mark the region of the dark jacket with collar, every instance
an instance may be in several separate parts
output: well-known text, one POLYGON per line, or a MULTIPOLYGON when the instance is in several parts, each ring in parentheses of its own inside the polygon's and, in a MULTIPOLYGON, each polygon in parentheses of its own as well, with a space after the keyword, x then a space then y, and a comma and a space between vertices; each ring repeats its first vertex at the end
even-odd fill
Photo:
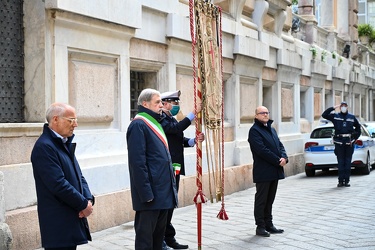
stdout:
MULTIPOLYGON (((339 134, 351 134, 352 136, 351 140, 355 140, 358 139, 361 134, 361 128, 359 123, 355 116, 349 113, 341 113, 343 112, 336 113, 331 111, 334 111, 334 107, 331 107, 327 109, 322 113, 322 117, 332 122, 334 126, 335 130, 335 137, 339 134)), ((337 139, 334 139, 339 141, 344 139, 346 138, 335 138, 337 139)))
POLYGON ((265 182, 281 179, 285 179, 284 170, 279 164, 280 158, 285 158, 288 163, 288 158, 285 149, 283 145, 279 139, 275 129, 271 125, 274 120, 269 120, 266 126, 256 119, 255 118, 253 126, 250 129, 248 139, 252 153, 254 162, 253 163, 253 179, 254 183, 265 182))
POLYGON ((31 158, 36 188, 38 207, 37 205, 42 244, 43 247, 47 248, 68 247, 86 243, 91 239, 86 218, 79 218, 79 212, 83 210, 87 207, 88 201, 93 199, 93 197, 74 154, 76 144, 72 142, 74 135, 68 139, 67 144, 68 150, 63 143, 61 139, 55 135, 53 131, 49 129, 48 124, 44 124, 43 133, 36 142, 31 154, 31 158))
MULTIPOLYGON (((170 209, 176 207, 178 202, 176 184, 171 158, 168 149, 161 140, 145 122, 141 119, 134 119, 129 126, 126 134, 127 140, 128 158, 133 208, 136 211, 149 210, 170 209)), ((160 115, 142 106, 139 106, 139 112, 144 112, 150 115, 158 121, 160 120, 160 115)))
POLYGON ((186 117, 179 122, 173 117, 163 112, 161 120, 161 124, 167 137, 168 141, 169 149, 172 159, 172 163, 177 163, 181 164, 180 175, 185 175, 184 160, 184 147, 190 147, 189 143, 188 145, 189 138, 184 137, 183 131, 188 128, 191 124, 190 118, 186 117))

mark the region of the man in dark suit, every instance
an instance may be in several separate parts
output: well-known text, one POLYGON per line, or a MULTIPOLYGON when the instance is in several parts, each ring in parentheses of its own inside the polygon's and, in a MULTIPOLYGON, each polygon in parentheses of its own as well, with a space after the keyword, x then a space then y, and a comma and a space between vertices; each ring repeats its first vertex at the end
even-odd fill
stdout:
MULTIPOLYGON (((161 121, 161 124, 168 140, 169 149, 175 171, 177 190, 179 189, 180 175, 185 175, 184 154, 184 147, 194 147, 195 143, 195 138, 188 138, 184 137, 183 131, 188 128, 195 117, 195 111, 191 112, 183 119, 179 122, 173 117, 178 114, 180 108, 179 104, 181 91, 176 91, 161 93, 161 97, 163 104, 163 113, 161 121)), ((168 212, 167 224, 164 238, 166 245, 174 249, 187 249, 188 245, 179 244, 175 238, 176 232, 171 222, 174 209, 170 209, 168 212)), ((202 141, 204 140, 204 135, 202 132, 197 138, 197 140, 202 141)), ((200 105, 198 105, 197 114, 201 111, 200 105)))
POLYGON ((44 125, 43 133, 36 142, 32 151, 31 159, 36 188, 38 215, 42 242, 42 246, 47 250, 75 250, 78 245, 87 243, 91 238, 86 217, 87 217, 93 212, 94 198, 85 179, 82 174, 80 167, 74 154, 76 145, 72 141, 74 137, 73 131, 78 125, 75 110, 71 105, 60 103, 54 103, 48 109, 46 113, 46 117, 48 124, 44 125))
POLYGON ((166 136, 159 122, 162 104, 159 92, 153 89, 144 89, 140 94, 138 100, 138 113, 128 128, 126 136, 127 140, 128 158, 133 209, 136 211, 134 224, 135 232, 135 250, 161 250, 162 246, 167 219, 168 210, 176 207, 178 201, 176 184, 166 136))
POLYGON ((254 123, 249 132, 248 140, 253 156, 253 180, 256 185, 256 190, 254 206, 254 212, 255 222, 257 226, 256 231, 256 235, 268 237, 272 234, 283 233, 284 230, 276 228, 273 224, 272 207, 276 194, 279 179, 283 179, 285 178, 283 166, 287 165, 288 159, 285 149, 278 136, 275 129, 271 125, 273 121, 269 117, 270 112, 265 106, 256 107, 254 123))

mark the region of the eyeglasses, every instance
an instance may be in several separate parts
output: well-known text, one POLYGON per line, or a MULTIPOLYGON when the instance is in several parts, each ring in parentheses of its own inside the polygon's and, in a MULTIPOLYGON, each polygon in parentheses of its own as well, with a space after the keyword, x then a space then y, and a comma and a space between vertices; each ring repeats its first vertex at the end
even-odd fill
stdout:
POLYGON ((269 115, 271 113, 269 112, 260 112, 256 114, 265 115, 269 115))
POLYGON ((60 117, 66 120, 70 121, 70 124, 77 123, 78 123, 78 118, 74 118, 60 117))

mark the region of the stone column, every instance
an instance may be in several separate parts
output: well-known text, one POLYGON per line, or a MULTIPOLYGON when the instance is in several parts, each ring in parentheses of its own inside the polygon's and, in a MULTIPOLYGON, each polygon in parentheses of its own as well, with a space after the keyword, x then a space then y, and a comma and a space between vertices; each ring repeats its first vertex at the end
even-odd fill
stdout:
POLYGON ((10 250, 12 245, 12 237, 11 232, 8 225, 5 222, 5 207, 4 188, 4 175, 1 171, 0 174, 0 249, 3 250, 10 250))
POLYGON ((320 19, 321 27, 322 27, 330 31, 332 31, 335 29, 334 22, 334 16, 335 16, 333 12, 334 10, 334 1, 332 0, 324 0, 326 1, 321 1, 321 8, 320 19))
POLYGON ((316 39, 316 32, 314 32, 317 21, 314 14, 314 0, 300 0, 298 3, 298 14, 306 20, 305 33, 305 37, 304 41, 310 44, 313 44, 316 39))

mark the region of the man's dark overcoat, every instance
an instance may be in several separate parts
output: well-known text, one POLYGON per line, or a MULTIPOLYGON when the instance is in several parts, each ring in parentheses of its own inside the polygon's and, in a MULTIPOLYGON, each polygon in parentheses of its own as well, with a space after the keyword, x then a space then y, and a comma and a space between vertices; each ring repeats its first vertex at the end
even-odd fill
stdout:
POLYGON ((283 145, 279 139, 275 129, 271 125, 274 120, 269 120, 266 126, 259 121, 260 120, 255 119, 253 125, 250 129, 248 139, 253 156, 254 163, 253 164, 253 179, 254 183, 268 182, 285 178, 283 166, 282 168, 279 164, 280 158, 285 158, 288 163, 288 158, 285 149, 283 145))
MULTIPOLYGON (((176 181, 174 175, 171 158, 168 149, 153 130, 141 119, 134 119, 128 127, 127 135, 128 158, 133 208, 135 211, 169 209, 176 207, 178 199, 177 196, 176 181), (147 202, 151 200, 153 202, 147 202)), ((145 112, 150 115, 156 120, 160 121, 160 115, 142 106, 139 106, 139 112, 145 112)))
POLYGON ((68 247, 87 243, 91 238, 86 218, 79 218, 79 212, 83 210, 87 207, 88 201, 93 199, 88 185, 82 173, 74 154, 76 144, 72 142, 74 135, 68 139, 66 145, 69 149, 67 149, 60 138, 45 124, 41 135, 35 144, 31 155, 31 159, 36 188, 37 198, 37 206, 42 243, 42 247, 49 248, 68 247))

